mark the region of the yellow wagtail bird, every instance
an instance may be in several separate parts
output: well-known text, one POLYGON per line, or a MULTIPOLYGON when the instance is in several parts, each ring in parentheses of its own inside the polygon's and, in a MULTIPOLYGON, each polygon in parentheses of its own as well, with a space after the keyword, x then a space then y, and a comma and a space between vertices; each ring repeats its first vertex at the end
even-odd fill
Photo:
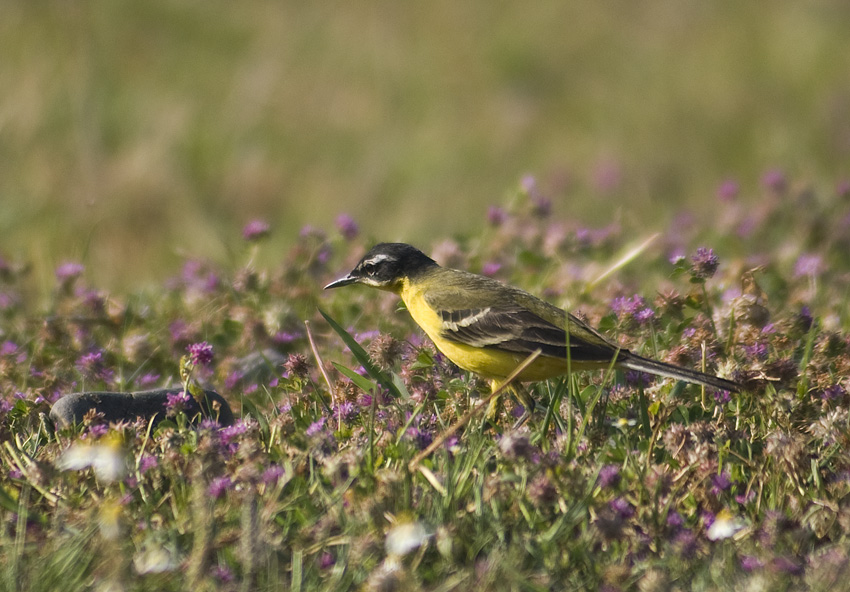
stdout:
MULTIPOLYGON (((348 275, 328 284, 327 289, 358 283, 389 291, 400 296, 414 320, 425 332, 441 352, 460 367, 489 379, 496 385, 503 380, 529 355, 539 349, 542 354, 518 376, 520 381, 539 381, 562 375, 568 371, 613 368, 639 371, 737 393, 742 387, 735 382, 698 371, 647 358, 621 348, 575 316, 524 291, 490 278, 458 270, 444 268, 416 248, 402 243, 381 243, 372 248, 348 275)), ((527 413, 533 410, 523 396, 527 413)))

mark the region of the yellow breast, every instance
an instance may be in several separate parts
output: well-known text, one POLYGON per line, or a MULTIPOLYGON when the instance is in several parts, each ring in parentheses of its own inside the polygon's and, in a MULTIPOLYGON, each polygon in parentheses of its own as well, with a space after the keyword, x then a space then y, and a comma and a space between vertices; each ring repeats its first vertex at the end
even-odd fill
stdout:
MULTIPOLYGON (((442 353, 460 367, 489 379, 504 379, 525 359, 525 355, 505 351, 494 347, 480 348, 454 342, 446 339, 442 336, 443 322, 439 315, 426 303, 421 285, 412 284, 405 278, 399 293, 413 319, 424 331, 442 353)), ((543 380, 564 374, 567 370, 566 360, 551 357, 541 356, 518 377, 522 381, 534 381, 543 380)), ((573 364, 574 369, 579 370, 578 365, 573 364)))

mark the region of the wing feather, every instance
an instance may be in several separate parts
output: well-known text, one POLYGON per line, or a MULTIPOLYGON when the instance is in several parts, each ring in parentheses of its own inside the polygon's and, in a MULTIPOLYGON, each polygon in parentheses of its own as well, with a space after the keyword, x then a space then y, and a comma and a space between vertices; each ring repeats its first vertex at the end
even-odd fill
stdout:
POLYGON ((567 343, 569 342, 571 360, 608 362, 616 355, 620 349, 599 333, 572 315, 523 291, 489 278, 455 270, 441 274, 439 285, 432 285, 424 296, 426 304, 437 314, 441 324, 441 336, 450 341, 475 347, 490 348, 527 355, 539 348, 545 356, 563 359, 567 357, 567 343), (565 328, 568 323, 570 334, 568 340, 565 328), (463 309, 457 305, 462 302, 463 309))
MULTIPOLYGON (((476 347, 493 348, 523 354, 529 354, 539 348, 545 356, 564 359, 567 355, 567 338, 566 331, 521 306, 505 306, 480 309, 454 310, 439 310, 438 314, 442 320, 442 336, 451 341, 476 347)), ((588 361, 611 360, 616 350, 606 342, 589 342, 572 331, 569 342, 571 358, 577 361, 588 361)))

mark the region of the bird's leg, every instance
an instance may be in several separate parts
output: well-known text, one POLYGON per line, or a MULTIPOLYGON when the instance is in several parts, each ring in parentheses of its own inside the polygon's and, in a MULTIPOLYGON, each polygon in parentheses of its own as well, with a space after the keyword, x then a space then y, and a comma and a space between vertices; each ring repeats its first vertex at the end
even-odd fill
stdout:
MULTIPOLYGON (((495 424, 502 410, 503 405, 501 395, 498 395, 490 399, 485 415, 486 420, 495 424)), ((500 381, 494 379, 490 381, 491 389, 491 393, 494 392, 501 387, 500 381)))
MULTIPOLYGON (((515 429, 523 425, 528 419, 535 408, 535 402, 526 388, 520 383, 514 382, 507 387, 516 401, 523 406, 523 413, 512 427, 515 429)), ((492 423, 495 423, 502 410, 503 406, 501 395, 499 395, 490 400, 485 418, 492 423)), ((494 378, 491 382, 491 392, 495 392, 503 384, 494 378)))
MULTIPOLYGON (((523 413, 512 426, 513 430, 521 427, 529 418, 536 408, 536 402, 527 389, 520 382, 513 382, 506 387, 511 393, 516 402, 523 406, 523 413)), ((501 395, 500 394, 490 399, 485 415, 485 421, 495 426, 504 406, 501 395)), ((491 379, 490 383, 491 387, 491 393, 496 392, 503 384, 499 379, 491 379)))

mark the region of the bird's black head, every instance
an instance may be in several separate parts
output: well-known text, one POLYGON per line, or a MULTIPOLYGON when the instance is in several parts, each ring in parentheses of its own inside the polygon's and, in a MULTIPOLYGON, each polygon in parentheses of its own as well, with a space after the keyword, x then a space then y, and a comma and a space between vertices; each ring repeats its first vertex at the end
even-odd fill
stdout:
POLYGON ((397 290, 404 278, 409 278, 437 265, 433 260, 417 249, 407 244, 401 243, 380 243, 372 248, 361 260, 348 275, 328 284, 325 289, 335 288, 355 283, 359 283, 391 291, 397 290))

